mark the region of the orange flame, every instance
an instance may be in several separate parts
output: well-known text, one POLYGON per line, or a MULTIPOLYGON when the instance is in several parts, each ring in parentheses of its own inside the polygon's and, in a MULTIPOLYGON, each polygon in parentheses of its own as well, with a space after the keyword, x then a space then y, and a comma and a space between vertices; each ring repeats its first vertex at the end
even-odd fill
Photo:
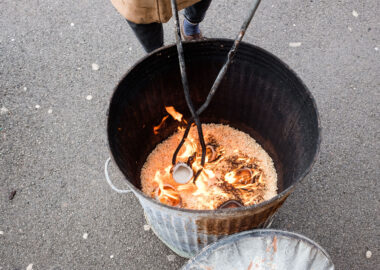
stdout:
POLYGON ((159 131, 165 122, 166 120, 169 116, 168 115, 164 117, 163 117, 159 125, 153 127, 153 131, 155 135, 159 134, 159 131))
MULTIPOLYGON (((153 127, 153 131, 155 135, 159 134, 159 131, 162 127, 169 116, 172 116, 176 121, 181 122, 183 121, 186 125, 187 123, 187 121, 183 119, 183 115, 181 113, 177 112, 173 106, 168 106, 164 108, 166 109, 166 110, 169 115, 163 117, 159 125, 153 127)), ((182 130, 182 128, 178 126, 178 130, 182 130)))
POLYGON ((194 139, 190 137, 188 138, 187 138, 182 149, 181 150, 178 156, 179 159, 183 159, 183 161, 187 161, 187 159, 193 155, 197 150, 197 144, 196 144, 194 139))
POLYGON ((161 175, 160 171, 157 171, 155 175, 154 180, 158 185, 155 189, 152 194, 152 196, 162 203, 165 204, 172 206, 179 206, 181 203, 181 199, 179 193, 176 188, 169 184, 165 183, 164 184, 163 177, 169 173, 170 173, 170 167, 172 166, 167 166, 169 167, 165 168, 165 173, 161 175))
POLYGON ((181 113, 177 112, 173 106, 169 106, 165 107, 165 108, 169 115, 170 114, 176 121, 180 122, 182 121, 183 115, 181 113))
MULTIPOLYGON (((154 180, 157 184, 151 195, 152 197, 165 204, 177 207, 185 207, 180 196, 196 196, 196 204, 199 209, 215 209, 228 200, 238 200, 244 205, 249 205, 258 203, 263 200, 262 193, 255 191, 265 188, 265 182, 263 178, 263 172, 257 167, 254 159, 242 155, 237 149, 232 156, 224 157, 225 151, 219 146, 207 145, 206 158, 206 163, 203 167, 201 164, 201 148, 196 135, 190 133, 177 157, 177 162, 185 162, 190 163, 195 175, 200 169, 201 171, 196 181, 191 181, 185 184, 179 184, 174 181, 171 174, 172 165, 167 166, 164 170, 156 173, 154 180)), ((164 109, 177 121, 187 123, 183 119, 183 115, 175 110, 174 106, 169 106, 164 109)), ((158 134, 159 130, 169 116, 167 115, 162 120, 160 124, 154 128, 154 134, 158 134)), ((184 128, 179 127, 179 137, 184 128)))
POLYGON ((172 186, 168 184, 160 184, 160 186, 154 191, 154 195, 158 201, 159 201, 164 204, 166 204, 172 206, 179 206, 181 202, 181 199, 177 190, 172 186))

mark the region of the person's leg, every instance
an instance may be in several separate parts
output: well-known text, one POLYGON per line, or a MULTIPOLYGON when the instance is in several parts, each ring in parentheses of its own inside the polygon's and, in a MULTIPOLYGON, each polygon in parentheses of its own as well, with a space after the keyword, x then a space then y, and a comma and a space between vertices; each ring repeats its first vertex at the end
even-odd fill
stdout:
POLYGON ((158 23, 142 24, 136 24, 132 22, 127 20, 128 23, 132 29, 141 44, 147 53, 148 53, 154 50, 163 46, 163 29, 162 24, 158 23))
POLYGON ((208 9, 211 3, 211 0, 203 0, 189 7, 184 10, 184 16, 188 21, 189 22, 193 24, 198 24, 203 20, 208 9))
POLYGON ((199 28, 199 24, 204 18, 208 8, 209 8, 211 1, 212 0, 203 0, 185 9, 184 14, 185 20, 184 18, 183 25, 183 33, 185 40, 197 40, 202 39, 202 35, 200 30, 199 28))

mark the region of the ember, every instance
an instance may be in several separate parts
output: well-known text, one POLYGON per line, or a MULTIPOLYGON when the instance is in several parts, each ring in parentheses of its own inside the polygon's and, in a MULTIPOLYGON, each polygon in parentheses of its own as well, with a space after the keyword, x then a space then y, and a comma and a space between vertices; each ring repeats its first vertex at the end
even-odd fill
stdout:
MULTIPOLYGON (((256 141, 247 134, 225 125, 215 124, 202 124, 205 141, 207 145, 206 162, 202 170, 201 161, 201 149, 196 128, 192 127, 183 147, 177 156, 177 161, 190 166, 193 171, 192 181, 179 183, 172 178, 173 166, 171 162, 172 155, 181 139, 184 131, 182 128, 154 149, 144 165, 141 174, 143 192, 163 203, 172 206, 190 209, 207 210, 245 206, 256 204, 274 197, 277 193, 277 177, 272 160, 256 141), (197 172, 201 173, 196 177, 197 172)), ((179 116, 172 106, 168 111, 177 121, 182 121, 182 115, 179 116), (175 117, 171 114, 175 111, 175 117)))

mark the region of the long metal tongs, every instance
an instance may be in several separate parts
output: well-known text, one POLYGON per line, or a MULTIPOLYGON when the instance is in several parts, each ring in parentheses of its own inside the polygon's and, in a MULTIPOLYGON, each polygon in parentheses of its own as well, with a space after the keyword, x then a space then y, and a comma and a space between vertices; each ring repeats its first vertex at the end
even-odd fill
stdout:
MULTIPOLYGON (((200 142, 202 149, 202 154, 201 165, 204 166, 206 154, 206 147, 203 135, 201 123, 198 116, 206 109, 216 92, 228 69, 235 55, 239 45, 244 36, 247 29, 261 1, 262 0, 254 0, 251 9, 250 7, 249 13, 242 26, 228 54, 227 59, 214 82, 208 95, 205 101, 197 111, 195 109, 190 96, 187 76, 185 64, 183 46, 181 37, 177 3, 176 0, 171 0, 172 12, 175 18, 176 40, 182 83, 186 102, 192 116, 188 123, 182 139, 173 155, 172 164, 175 165, 178 153, 183 145, 189 133, 192 124, 195 122, 197 129, 200 142)), ((201 171, 198 171, 194 178, 196 178, 201 171)))

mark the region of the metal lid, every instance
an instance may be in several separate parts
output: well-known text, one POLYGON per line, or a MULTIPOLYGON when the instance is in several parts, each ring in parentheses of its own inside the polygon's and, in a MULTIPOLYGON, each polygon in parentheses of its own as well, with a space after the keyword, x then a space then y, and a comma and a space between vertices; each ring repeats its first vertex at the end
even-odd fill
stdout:
POLYGON ((182 270, 193 270, 197 269, 210 270, 228 270, 232 269, 241 270, 306 270, 312 269, 325 270, 334 270, 334 266, 329 256, 325 250, 316 243, 304 236, 294 233, 284 231, 264 229, 243 232, 229 236, 206 247, 197 255, 193 258, 189 260, 187 264, 183 266, 182 270))

